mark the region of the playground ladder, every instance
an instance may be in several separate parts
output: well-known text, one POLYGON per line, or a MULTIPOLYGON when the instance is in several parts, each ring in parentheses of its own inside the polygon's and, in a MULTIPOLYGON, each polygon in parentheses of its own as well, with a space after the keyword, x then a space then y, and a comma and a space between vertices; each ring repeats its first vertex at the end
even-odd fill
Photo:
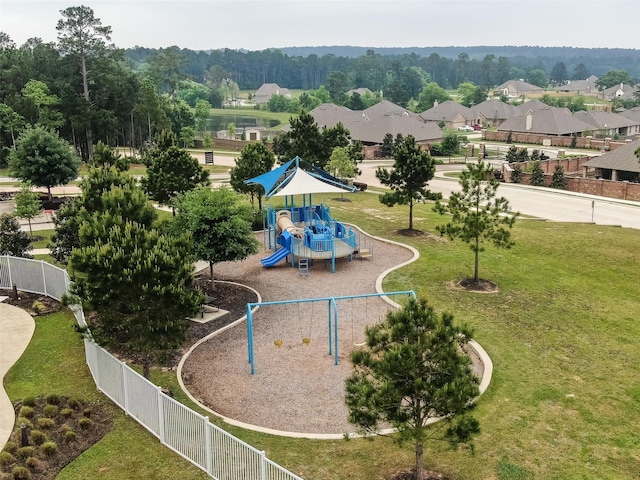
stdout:
POLYGON ((361 259, 368 258, 372 258, 373 254, 373 244, 372 244, 367 247, 369 248, 359 248, 358 254, 361 259))
POLYGON ((304 276, 308 277, 309 273, 308 262, 308 258, 299 258, 298 262, 299 276, 304 276))

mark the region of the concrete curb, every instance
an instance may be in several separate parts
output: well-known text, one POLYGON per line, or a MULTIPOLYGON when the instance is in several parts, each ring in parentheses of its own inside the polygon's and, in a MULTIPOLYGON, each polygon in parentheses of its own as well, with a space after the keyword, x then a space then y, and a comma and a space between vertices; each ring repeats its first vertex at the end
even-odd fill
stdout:
MULTIPOLYGON (((0 378, 4 379, 5 375, 21 356, 28 345, 35 330, 35 320, 23 310, 11 305, 0 303, 0 330, 2 334, 0 338, 0 378)), ((15 424, 15 412, 11 401, 3 386, 0 390, 0 444, 3 448, 10 436, 15 424)))

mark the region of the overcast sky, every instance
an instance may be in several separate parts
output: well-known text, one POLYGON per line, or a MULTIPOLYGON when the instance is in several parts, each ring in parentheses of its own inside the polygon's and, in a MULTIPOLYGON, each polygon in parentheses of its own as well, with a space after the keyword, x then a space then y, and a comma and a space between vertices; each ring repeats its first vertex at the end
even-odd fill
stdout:
POLYGON ((369 47, 406 47, 500 45, 518 45, 627 48, 640 49, 638 0, 305 0, 86 0, 82 1, 34 0, 0 0, 0 30, 8 34, 19 47, 30 37, 38 37, 48 42, 56 40, 56 24, 61 17, 59 12, 67 7, 81 5, 90 6, 103 25, 112 26, 112 42, 120 48, 139 46, 154 48, 173 46, 194 49, 214 49, 223 48, 257 50, 295 46, 322 46, 345 45, 369 47))

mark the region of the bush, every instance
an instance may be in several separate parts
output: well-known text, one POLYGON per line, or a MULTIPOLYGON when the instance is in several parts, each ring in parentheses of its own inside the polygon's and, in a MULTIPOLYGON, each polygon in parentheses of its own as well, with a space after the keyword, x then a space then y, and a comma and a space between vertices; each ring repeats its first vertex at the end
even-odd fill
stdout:
POLYGON ((7 441, 3 449, 3 451, 5 451, 10 453, 14 453, 17 451, 17 447, 18 448, 16 443, 12 441, 7 441))
POLYGON ((88 418, 90 417, 92 412, 90 408, 86 408, 85 410, 84 408, 83 415, 84 417, 88 418))
POLYGON ((27 467, 31 470, 41 470, 42 468, 42 464, 38 458, 34 457, 30 457, 26 459, 25 463, 27 467))
POLYGON ((93 421, 89 418, 81 418, 78 422, 79 426, 83 429, 88 429, 93 425, 93 421))
POLYGON ((20 417, 28 418, 32 418, 34 414, 34 410, 32 407, 28 406, 22 406, 18 415, 20 417))
POLYGON ((33 397, 27 397, 21 401, 23 406, 28 406, 32 407, 36 406, 37 403, 35 398, 33 397))
POLYGON ((7 451, 4 451, 0 452, 0 466, 7 466, 15 462, 15 458, 12 454, 7 451))
POLYGON ((55 442, 51 441, 46 441, 48 442, 43 443, 40 448, 43 453, 48 456, 51 456, 57 453, 58 449, 57 445, 55 442))
POLYGON ((56 417, 58 414, 59 410, 57 406, 52 404, 48 404, 50 405, 46 405, 43 409, 43 414, 45 417, 52 418, 56 417))
POLYGON ((42 418, 38 419, 37 424, 39 429, 45 429, 45 430, 54 428, 55 427, 55 423, 53 419, 49 418, 42 418))
POLYGON ((42 431, 38 430, 32 430, 30 435, 31 437, 32 442, 36 445, 41 445, 46 440, 46 436, 42 431))
POLYGON ((26 447, 22 447, 17 450, 17 454, 18 458, 23 459, 23 460, 33 455, 35 451, 35 447, 31 446, 24 446, 26 447))
POLYGON ((17 480, 25 480, 30 478, 31 474, 28 468, 21 466, 17 466, 13 468, 12 473, 14 479, 17 480))
POLYGON ((46 403, 50 405, 59 405, 61 401, 60 396, 56 394, 51 394, 46 396, 46 403))
POLYGON ((67 406, 72 409, 74 410, 78 410, 80 407, 80 403, 78 400, 74 399, 69 399, 67 403, 67 406))
POLYGON ((67 430, 64 435, 64 440, 69 443, 70 442, 72 442, 76 440, 76 433, 72 430, 67 430))
POLYGON ((64 418, 67 418, 74 414, 74 409, 70 408, 65 408, 61 410, 60 413, 64 418))

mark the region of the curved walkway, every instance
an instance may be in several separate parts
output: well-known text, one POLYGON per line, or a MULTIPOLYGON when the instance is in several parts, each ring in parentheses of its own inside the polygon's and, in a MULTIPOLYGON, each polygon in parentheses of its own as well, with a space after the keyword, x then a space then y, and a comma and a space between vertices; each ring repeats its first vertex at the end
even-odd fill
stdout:
MULTIPOLYGON (((30 342, 35 329, 35 320, 22 309, 6 304, 0 303, 0 378, 4 379, 7 372, 20 357, 30 342)), ((15 424, 15 415, 13 405, 3 387, 0 391, 0 446, 4 447, 9 438, 15 424)))

